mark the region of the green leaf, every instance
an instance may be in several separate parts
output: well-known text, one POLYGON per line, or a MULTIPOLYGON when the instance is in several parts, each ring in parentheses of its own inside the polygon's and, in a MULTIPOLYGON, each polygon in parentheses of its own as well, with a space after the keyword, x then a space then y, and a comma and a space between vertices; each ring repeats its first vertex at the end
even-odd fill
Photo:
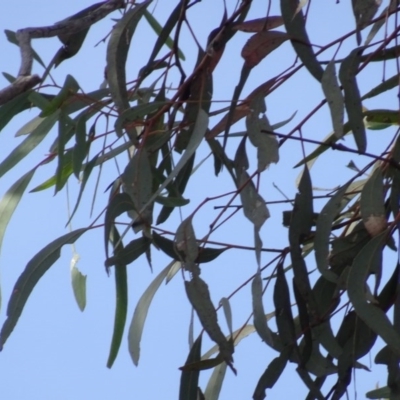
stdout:
POLYGON ((33 90, 30 90, 20 94, 11 100, 4 104, 0 106, 0 131, 11 121, 13 117, 21 112, 30 108, 31 104, 28 99, 33 90))
MULTIPOLYGON (((127 271, 126 265, 122 264, 118 264, 114 270, 116 290, 116 305, 114 321, 114 328, 113 333, 107 365, 108 368, 111 368, 118 354, 121 343, 126 322, 128 303, 128 294, 127 271)), ((110 239, 114 247, 114 253, 117 254, 124 249, 117 229, 113 226, 110 239)))
POLYGON ((195 263, 196 258, 197 259, 199 251, 197 243, 195 234, 192 223, 192 214, 189 217, 182 221, 177 230, 174 241, 176 253, 182 255, 182 261, 184 261, 184 268, 192 273, 199 273, 199 270, 195 263))
POLYGON ((261 273, 259 270, 255 275, 252 284, 252 303, 253 309, 254 327, 258 334, 264 342, 274 349, 278 351, 282 351, 282 346, 280 342, 279 337, 274 333, 271 330, 268 326, 268 320, 264 310, 262 299, 262 284, 261 273))
POLYGON ((233 361, 232 355, 234 350, 232 342, 226 340, 219 325, 216 310, 211 300, 208 285, 197 275, 193 274, 191 281, 185 281, 185 285, 186 293, 191 304, 195 310, 198 316, 202 326, 209 336, 211 340, 218 344, 221 355, 224 361, 231 366, 233 361))
POLYGON ((281 0, 280 3, 282 15, 287 33, 290 36, 292 45, 297 55, 314 78, 321 82, 324 72, 313 51, 305 26, 306 20, 302 11, 303 10, 297 10, 298 2, 291 0, 281 0))
POLYGON ((177 197, 168 196, 168 197, 161 196, 156 196, 158 197, 154 201, 166 207, 174 208, 175 207, 181 207, 185 205, 189 204, 190 200, 182 197, 181 198, 177 197))
POLYGON ((366 297, 365 286, 366 282, 371 271, 375 271, 380 269, 382 265, 382 252, 388 232, 384 231, 370 240, 362 249, 355 258, 352 266, 349 271, 347 283, 347 290, 349 298, 358 316, 375 332, 379 335, 382 340, 386 342, 397 355, 400 355, 400 336, 393 326, 383 310, 368 301, 366 297))
POLYGON ((218 400, 222 386, 223 381, 226 373, 227 365, 226 363, 221 363, 215 367, 213 372, 208 382, 204 395, 207 400, 218 400))
POLYGON ((353 0, 352 2, 353 12, 356 22, 357 40, 357 44, 360 45, 361 41, 361 36, 360 31, 367 26, 377 11, 381 3, 381 0, 353 0))
POLYGON ((246 127, 249 138, 252 144, 257 148, 258 170, 260 172, 264 171, 272 163, 277 163, 279 160, 279 144, 276 136, 268 133, 273 131, 268 119, 264 113, 260 119, 259 114, 266 112, 266 105, 265 107, 263 96, 259 96, 254 98, 250 104, 250 108, 251 110, 249 114, 246 118, 246 127))
POLYGON ((389 387, 387 386, 384 387, 372 390, 366 393, 366 398, 371 399, 389 399, 391 395, 391 391, 389 387))
POLYGON ((349 183, 337 191, 335 195, 331 197, 321 211, 318 218, 316 226, 316 232, 314 241, 315 257, 318 269, 323 277, 331 282, 337 282, 337 276, 333 271, 329 270, 329 245, 332 226, 333 222, 337 216, 338 213, 341 209, 341 205, 342 199, 348 189, 349 183))
POLYGON ((143 212, 160 194, 173 179, 177 176, 179 172, 186 164, 190 159, 197 149, 203 139, 208 126, 208 116, 203 109, 200 108, 198 114, 193 132, 187 147, 175 167, 172 171, 148 201, 142 208, 139 213, 139 214, 143 212))
POLYGON ((152 103, 140 104, 125 110, 120 116, 116 119, 114 127, 116 132, 119 137, 123 135, 123 128, 127 123, 142 119, 149 114, 151 114, 159 110, 162 106, 166 104, 166 102, 154 102, 152 103))
POLYGON ((44 108, 40 115, 41 118, 47 117, 51 115, 57 111, 69 97, 73 96, 79 91, 80 87, 75 78, 70 75, 67 75, 63 86, 58 94, 51 101, 46 108, 44 108))
POLYGON ((374 97, 389 90, 393 88, 398 87, 400 78, 400 74, 396 74, 390 78, 379 84, 364 95, 361 97, 361 101, 362 100, 374 97))
POLYGON ((344 92, 344 97, 345 107, 348 115, 350 127, 353 133, 356 144, 359 152, 362 153, 366 152, 367 142, 363 118, 363 112, 361 98, 356 78, 361 54, 364 48, 360 47, 353 50, 342 62, 339 72, 339 76, 344 92))
POLYGON ((288 358, 286 352, 282 352, 279 357, 274 358, 270 363, 260 378, 257 384, 253 397, 254 400, 261 400, 265 399, 265 390, 273 387, 278 380, 285 368, 288 361, 288 358))
POLYGON ((80 173, 82 169, 82 164, 88 153, 90 146, 90 140, 86 141, 86 118, 80 117, 76 123, 76 129, 75 140, 76 142, 74 146, 73 155, 73 172, 77 179, 81 178, 80 177, 80 173))
MULTIPOLYGON (((200 370, 190 370, 190 371, 183 369, 181 375, 180 383, 179 400, 198 400, 198 386, 199 380, 200 370)), ((200 361, 201 349, 202 335, 199 335, 192 347, 187 358, 185 365, 189 365, 196 362, 200 361)))
POLYGON ((31 120, 25 124, 15 133, 15 137, 16 137, 29 134, 33 132, 41 123, 41 122, 45 119, 38 116, 36 117, 35 117, 31 120))
POLYGON ((0 201, 0 251, 1 249, 2 243, 6 229, 11 217, 20 201, 36 169, 32 169, 32 170, 25 174, 14 183, 4 195, 0 201))
POLYGON ((39 145, 52 128, 59 117, 59 111, 55 112, 55 113, 43 120, 41 124, 10 153, 0 164, 0 177, 2 176, 16 165, 27 155, 35 148, 39 145))
POLYGON ((139 300, 136 306, 129 330, 128 337, 128 345, 130 354, 134 364, 137 366, 140 358, 140 344, 145 322, 151 302, 156 292, 159 288, 162 282, 175 262, 173 261, 164 268, 151 283, 139 300))
POLYGON ((7 311, 7 318, 1 329, 0 336, 0 351, 4 344, 14 329, 20 317, 26 302, 35 286, 48 269, 55 263, 60 256, 61 247, 66 244, 72 244, 89 228, 81 228, 60 237, 46 246, 33 257, 27 264, 24 270, 16 282, 9 301, 7 311))
MULTIPOLYGON (((7 38, 7 40, 13 44, 17 45, 19 48, 19 42, 16 36, 16 33, 13 31, 6 29, 5 28, 4 32, 7 38)), ((46 67, 39 55, 37 54, 35 50, 32 49, 32 55, 35 60, 44 68, 46 68, 46 67)))
POLYGON ((151 0, 146 0, 125 13, 123 17, 119 20, 112 30, 107 49, 107 78, 112 98, 120 113, 129 108, 128 94, 126 87, 126 75, 125 66, 132 37, 135 31, 137 25, 144 12, 146 7, 150 4, 151 0))
MULTIPOLYGON (((164 236, 162 236, 153 231, 152 233, 154 242, 165 254, 177 261, 180 261, 181 259, 174 245, 173 241, 168 239, 164 236)), ((218 249, 200 246, 198 250, 198 256, 195 261, 197 263, 206 263, 212 261, 225 251, 228 249, 226 248, 218 249)))
POLYGON ((334 59, 329 62, 326 68, 322 77, 321 83, 323 91, 327 101, 330 110, 332 121, 334 133, 337 138, 341 138, 343 135, 344 104, 344 99, 340 88, 338 84, 335 67, 335 63, 334 59))
POLYGON ((87 276, 82 274, 76 266, 76 264, 79 259, 79 255, 75 253, 71 261, 71 278, 74 295, 76 301, 80 310, 84 311, 86 304, 86 280, 87 276))
MULTIPOLYGON (((149 24, 158 36, 163 39, 166 38, 164 41, 165 45, 167 45, 172 51, 174 48, 174 43, 173 39, 169 36, 168 37, 169 33, 166 33, 168 28, 167 27, 169 20, 167 22, 164 26, 161 26, 158 21, 154 18, 152 14, 146 10, 145 9, 144 16, 149 24)), ((181 50, 178 47, 178 56, 181 60, 185 61, 185 57, 181 50)), ((180 13, 181 9, 181 4, 179 4, 178 8, 180 13)), ((153 49, 156 49, 156 45, 155 48, 153 49)))
POLYGON ((228 299, 224 297, 220 300, 220 305, 222 306, 226 320, 231 337, 232 339, 233 337, 232 316, 232 312, 230 304, 229 299, 228 299))
POLYGON ((152 185, 152 174, 147 151, 143 148, 136 151, 126 167, 121 177, 124 192, 129 194, 133 202, 135 212, 131 213, 132 218, 138 222, 151 225, 152 221, 152 204, 149 199, 155 199, 152 195, 153 188, 152 185))
POLYGON ((123 265, 127 265, 131 263, 143 254, 144 254, 149 247, 151 242, 148 238, 142 237, 137 239, 133 240, 122 249, 119 250, 118 253, 111 257, 106 260, 105 265, 107 267, 120 264, 123 265))
POLYGON ((366 182, 362 190, 360 202, 360 209, 363 222, 366 229, 371 236, 375 236, 380 233, 386 228, 387 224, 385 209, 384 196, 383 176, 380 168, 377 168, 366 182))
MULTIPOLYGON (((168 19, 165 23, 163 28, 159 35, 155 45, 150 56, 147 64, 142 71, 144 76, 152 71, 149 70, 157 55, 161 49, 168 39, 170 34, 177 23, 180 17, 182 8, 182 4, 180 2, 174 9, 168 19)), ((179 51, 178 54, 179 56, 179 51)))
POLYGON ((104 232, 105 247, 106 257, 109 258, 108 243, 112 227, 114 224, 115 218, 125 212, 130 211, 134 209, 134 205, 130 196, 126 193, 118 193, 110 199, 105 215, 104 232))

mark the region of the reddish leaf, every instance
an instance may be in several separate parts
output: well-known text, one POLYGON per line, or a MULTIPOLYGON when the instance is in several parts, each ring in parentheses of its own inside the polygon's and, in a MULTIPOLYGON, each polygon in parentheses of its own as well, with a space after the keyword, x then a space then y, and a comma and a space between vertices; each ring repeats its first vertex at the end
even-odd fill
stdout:
POLYGON ((241 54, 245 61, 245 65, 251 68, 255 66, 261 62, 266 56, 278 47, 285 41, 289 38, 287 34, 283 32, 277 31, 263 31, 257 33, 250 38, 245 45, 242 50, 241 54))
POLYGON ((282 16, 271 16, 269 17, 256 19, 247 21, 234 25, 233 29, 238 30, 245 32, 259 32, 267 30, 273 29, 280 26, 284 23, 282 16))

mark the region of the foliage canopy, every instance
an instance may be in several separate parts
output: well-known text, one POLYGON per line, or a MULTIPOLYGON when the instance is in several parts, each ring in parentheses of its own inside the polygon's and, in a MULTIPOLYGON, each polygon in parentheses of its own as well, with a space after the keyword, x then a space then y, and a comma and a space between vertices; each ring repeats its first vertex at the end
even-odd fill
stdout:
MULTIPOLYGON (((253 399, 263 399, 291 362, 309 391, 308 399, 343 398, 356 368, 368 368, 359 360, 373 349, 378 337, 385 343, 374 362, 388 366, 388 386, 369 392, 367 398, 397 398, 400 391, 400 341, 399 264, 397 255, 392 266, 383 265, 383 252, 398 251, 400 178, 399 109, 387 109, 385 94, 399 85, 398 2, 391 0, 378 16, 381 0, 352 0, 355 29, 322 45, 308 33, 308 18, 314 7, 306 1, 280 0, 280 16, 269 13, 251 20, 252 0, 241 0, 232 11, 223 4, 220 25, 200 39, 192 29, 189 13, 200 1, 179 0, 162 26, 150 10, 151 0, 136 3, 112 0, 95 4, 51 26, 5 31, 9 41, 21 49, 21 66, 17 77, 4 73, 11 85, 0 91, 0 130, 4 130, 15 116, 31 108, 37 112, 16 134, 26 136, 0 163, 0 177, 12 170, 57 127, 57 134, 48 154, 9 188, 0 202, 0 247, 9 221, 37 170, 50 162, 56 164, 54 176, 30 191, 52 190, 57 193, 78 182, 80 190, 68 222, 74 218, 89 179, 116 161, 119 173, 114 173, 107 200, 93 192, 93 197, 104 204, 104 211, 95 217, 89 226, 74 230, 52 241, 29 261, 13 288, 0 336, 0 348, 6 345, 36 284, 59 257, 61 248, 93 229, 104 230, 105 272, 114 274, 117 292, 114 328, 107 366, 112 367, 119 350, 126 326, 128 294, 127 266, 144 256, 153 269, 152 254, 160 250, 170 262, 163 270, 154 265, 157 274, 138 302, 128 330, 129 351, 135 366, 139 363, 141 337, 149 308, 160 284, 181 277, 186 295, 202 326, 182 368, 179 399, 218 399, 227 367, 236 373, 233 350, 251 332, 277 353, 268 363, 254 390, 253 399), (103 40, 106 45, 105 80, 99 89, 89 92, 70 74, 60 86, 53 81, 52 69, 68 61, 83 50, 89 28, 112 13, 117 20, 103 40), (201 273, 233 250, 250 251, 233 221, 242 212, 252 227, 254 267, 248 279, 222 299, 218 307, 211 300, 212 292, 201 273), (272 124, 267 116, 266 102, 302 72, 310 85, 320 86, 323 99, 315 107, 303 100, 310 109, 302 115, 293 114, 284 121, 272 124), (301 170, 294 199, 266 202, 264 175, 277 171, 286 151, 299 157, 291 164, 301 170), (249 35, 240 53, 243 60, 236 87, 225 105, 215 94, 224 83, 213 80, 213 74, 230 47, 243 35, 249 35), (133 80, 127 56, 139 25, 146 20, 157 35, 148 59, 136 50, 135 63, 141 66, 133 80), (314 163, 320 158, 339 166, 343 155, 354 157, 337 185, 330 177, 324 181, 330 188, 319 194, 321 189, 313 185, 314 163), (246 285, 251 286, 251 315, 234 332, 230 299, 246 285), (284 204, 282 236, 288 239, 282 248, 263 247, 269 242, 267 222, 276 203, 284 204), (288 68, 274 60, 276 75, 259 74, 257 85, 247 92, 249 79, 283 46, 294 61, 288 68), (32 48, 32 39, 56 37, 63 44, 47 66, 32 48), (322 109, 329 110, 327 124, 334 129, 325 139, 307 134, 308 125, 322 109), (231 186, 214 197, 208 185, 210 172, 231 186), (198 60, 185 60, 189 53, 182 45, 182 35, 192 34, 198 60), (219 240, 218 233, 226 227, 236 229, 237 243, 219 240), (211 368, 215 369, 206 388, 198 387, 200 372, 211 368), (373 130, 381 132, 382 149, 368 146, 373 130), (200 344, 205 333, 217 346, 206 353, 200 344), (361 74, 370 71, 369 90, 364 93, 359 82, 361 74), (216 317, 219 309, 225 316, 229 332, 224 334, 216 317), (266 297, 273 300, 274 312, 267 315, 264 305, 266 297), (388 78, 374 73, 378 68, 396 71, 388 78), (33 61, 44 67, 41 76, 32 73, 33 61), (189 186, 197 174, 202 174, 202 186, 189 186), (195 235, 201 214, 203 237, 195 235), (380 106, 369 109, 365 104, 371 98, 380 106), (334 385, 326 385, 326 378, 334 376, 334 385), (209 205, 222 200, 224 204, 211 209, 209 205), (344 136, 351 135, 352 139, 343 144, 344 136), (245 131, 233 132, 239 125, 245 131)), ((71 270, 74 293, 80 309, 86 308, 85 278, 74 264, 71 270)))

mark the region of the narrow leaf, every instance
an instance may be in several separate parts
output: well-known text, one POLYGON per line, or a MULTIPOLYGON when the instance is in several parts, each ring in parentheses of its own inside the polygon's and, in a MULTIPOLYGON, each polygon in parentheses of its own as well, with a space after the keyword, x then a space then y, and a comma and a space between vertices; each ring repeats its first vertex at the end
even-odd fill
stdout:
POLYGON ((297 55, 314 78, 320 81, 322 80, 323 70, 315 55, 311 46, 305 26, 305 19, 302 10, 298 10, 298 0, 280 0, 281 10, 285 25, 286 30, 291 39, 292 45, 297 55))
POLYGON ((35 286, 41 278, 60 256, 61 247, 66 244, 72 244, 89 228, 82 228, 69 233, 58 238, 46 246, 33 257, 28 263, 16 283, 9 301, 7 311, 7 318, 1 329, 0 336, 0 351, 4 344, 14 329, 20 317, 27 300, 35 286))
POLYGON ((260 32, 264 30, 269 30, 281 26, 284 22, 281 16, 269 16, 269 17, 250 20, 233 25, 233 29, 245 32, 260 32))
POLYGON ((344 92, 344 97, 345 107, 348 115, 350 127, 353 133, 356 144, 359 152, 363 154, 366 150, 367 142, 363 120, 363 114, 361 98, 356 78, 360 58, 363 48, 356 48, 343 60, 339 72, 339 76, 344 92))
POLYGON ((42 121, 40 125, 26 138, 1 162, 0 167, 0 177, 2 176, 16 165, 27 155, 35 148, 39 145, 57 121, 59 116, 59 112, 56 112, 42 121))
POLYGON ((336 137, 341 138, 343 135, 344 104, 344 99, 340 88, 338 84, 336 73, 334 60, 331 60, 327 66, 322 77, 321 83, 330 111, 333 125, 333 129, 336 137))
POLYGON ((222 386, 225 375, 226 374, 227 364, 223 362, 217 366, 215 368, 208 382, 204 395, 207 400, 218 400, 222 386))
MULTIPOLYGON (((118 264, 114 270, 116 291, 116 305, 114 321, 114 328, 113 333, 107 365, 108 368, 111 368, 117 356, 121 343, 126 322, 128 303, 128 294, 127 271, 126 265, 122 264, 118 264)), ((119 251, 123 250, 122 240, 120 240, 120 236, 114 225, 110 239, 111 239, 114 247, 114 253, 118 254, 119 251)))
POLYGON ((174 260, 164 268, 151 283, 139 300, 136 306, 129 330, 128 337, 128 345, 130 354, 134 364, 137 366, 140 358, 140 344, 145 322, 151 302, 156 292, 167 275, 174 263, 174 260))
POLYGON ((80 310, 84 311, 86 304, 86 280, 87 276, 82 274, 76 266, 77 262, 79 259, 79 255, 75 253, 71 261, 71 277, 72 285, 74 296, 80 310))
POLYGON ((0 251, 1 249, 2 243, 7 226, 16 208, 20 201, 22 196, 26 189, 35 171, 35 168, 24 175, 14 183, 4 195, 0 201, 0 251))

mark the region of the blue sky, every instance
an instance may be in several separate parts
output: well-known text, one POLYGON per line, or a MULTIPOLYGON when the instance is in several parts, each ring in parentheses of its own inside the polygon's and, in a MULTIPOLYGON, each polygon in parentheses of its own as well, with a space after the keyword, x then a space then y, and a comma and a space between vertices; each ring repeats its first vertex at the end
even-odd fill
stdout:
MULTIPOLYGON (((117 359, 111 371, 106 366, 112 331, 115 298, 113 277, 106 276, 104 268, 103 232, 101 228, 84 235, 75 245, 80 257, 78 267, 87 277, 87 306, 82 314, 74 301, 70 280, 71 246, 65 246, 60 258, 39 283, 28 302, 17 326, 0 356, 1 396, 5 399, 56 400, 156 398, 175 399, 178 393, 180 374, 178 367, 184 364, 188 350, 188 329, 191 312, 180 274, 157 292, 148 315, 141 347, 141 358, 138 368, 133 365, 127 349, 126 333, 117 359)), ((0 271, 3 302, 0 312, 0 322, 4 321, 7 301, 15 282, 28 260, 47 243, 67 232, 65 225, 68 219, 66 190, 54 196, 51 189, 43 192, 25 194, 6 232, 0 259, 0 271)), ((103 80, 106 45, 95 46, 110 30, 119 13, 115 13, 90 30, 82 50, 75 58, 65 61, 53 74, 57 84, 62 84, 67 73, 73 75, 85 91, 97 90, 103 80)), ((275 354, 253 333, 239 344, 234 355, 237 377, 228 370, 220 400, 250 398, 259 377, 275 354)), ((280 130, 286 132, 323 99, 323 94, 316 81, 304 70, 267 98, 268 116, 272 124, 287 119, 297 110, 297 115, 291 124, 280 130)), ((48 0, 22 1, 4 7, 0 20, 0 28, 14 30, 30 26, 50 25, 92 4, 88 1, 53 2, 48 0)), ((232 292, 257 270, 254 253, 231 250, 202 268, 202 277, 209 285, 215 304, 232 292)), ((311 8, 309 31, 312 42, 323 45, 352 29, 354 22, 349 5, 331 0, 323 4, 315 2, 311 8)), ((296 191, 295 180, 299 172, 291 167, 301 158, 299 143, 291 143, 282 150, 280 162, 264 172, 261 181, 261 193, 267 201, 282 200, 282 195, 273 187, 274 183, 291 199, 296 191)), ((174 232, 181 218, 187 217, 205 197, 216 196, 235 189, 226 171, 218 179, 213 176, 212 160, 208 160, 195 175, 187 190, 191 203, 182 209, 182 216, 176 211, 168 226, 174 232)), ((229 100, 239 77, 242 61, 239 51, 248 38, 247 34, 239 33, 228 47, 214 74, 214 99, 229 100)), ((311 173, 315 187, 332 188, 352 175, 345 165, 352 159, 359 167, 365 164, 365 159, 345 155, 339 158, 335 152, 318 161, 311 173)), ((139 297, 160 270, 169 263, 167 258, 153 251, 153 275, 143 257, 129 267, 129 300, 128 325, 139 297)), ((295 54, 287 42, 255 68, 243 92, 244 96, 257 86, 292 64, 295 54)), ((205 45, 209 32, 220 24, 223 2, 203 1, 189 12, 189 19, 201 44, 205 45)), ((128 63, 128 78, 133 79, 147 60, 156 38, 143 19, 135 35, 128 63)), ((253 246, 253 227, 239 212, 225 227, 212 236, 211 240, 253 246)), ((289 207, 270 206, 271 216, 261 231, 264 247, 283 248, 287 243, 287 232, 281 223, 282 211, 289 207)), ((57 134, 56 129, 40 147, 0 180, 0 196, 21 176, 42 159, 57 134)), ((304 398, 307 391, 295 372, 294 365, 288 365, 287 370, 270 394, 271 398, 304 398)), ((384 368, 374 366, 373 372, 356 371, 356 381, 349 386, 349 397, 363 398, 364 392, 385 383, 384 368)), ((26 122, 37 115, 37 111, 26 111, 11 122, 0 134, 1 160, 21 141, 13 135, 26 122)), ((248 284, 232 300, 234 330, 242 325, 251 312, 250 288, 248 284)), ((16 75, 19 67, 19 51, 2 35, 0 41, 3 56, 0 60, 0 71, 16 75)), ((114 164, 107 163, 102 172, 93 216, 97 215, 107 205, 108 193, 103 193, 118 173, 114 164)), ((321 141, 331 130, 329 112, 325 107, 306 127, 306 137, 321 141)), ((96 179, 94 175, 89 183, 80 209, 72 222, 73 230, 90 224, 90 206, 96 179)), ((212 207, 225 204, 222 198, 202 209, 193 219, 197 237, 203 237, 217 212, 212 207)), ((47 64, 61 45, 56 39, 34 40, 34 47, 47 64)), ((376 85, 382 73, 381 64, 359 74, 362 93, 376 85)), ((198 55, 187 31, 180 43, 187 59, 183 66, 189 74, 198 55)), ((149 7, 161 23, 166 20, 175 2, 160 0, 149 7)), ((398 108, 396 93, 392 92, 365 105, 370 108, 398 108)), ((53 175, 56 165, 52 163, 38 170, 29 188, 34 187, 53 175)), ((377 153, 383 145, 379 135, 385 135, 386 131, 368 132, 369 149, 377 153)), ((249 19, 265 16, 267 2, 255 1, 249 19)), ((73 177, 69 186, 70 205, 74 205, 79 187, 73 177)), ((346 56, 355 45, 355 37, 341 46, 339 56, 346 56)), ((264 306, 267 312, 274 311, 271 297, 266 295, 264 306)), ((232 157, 240 140, 232 140, 227 151, 232 157)), ((201 373, 200 387, 205 388, 210 372, 201 373)), ((271 16, 279 14, 278 2, 272 2, 271 16)), ((197 163, 209 153, 204 145, 197 158, 197 163)), ((224 332, 229 333, 221 313, 219 319, 224 332)), ((213 345, 208 339, 203 342, 203 352, 213 345)), ((200 324, 195 320, 195 333, 200 333, 200 324)), ((271 258, 263 254, 262 264, 266 264, 271 258)), ((387 76, 391 76, 394 67, 389 64, 387 76)), ((227 0, 231 12, 236 2, 227 0)), ((0 85, 5 87, 6 81, 0 75, 0 85)), ((40 73, 42 68, 36 63, 35 70, 40 73)), ((244 130, 239 124, 232 131, 244 130)), ((392 266, 393 255, 386 256, 392 266)), ((330 59, 332 52, 326 52, 326 60, 330 59)), ((370 362, 367 356, 363 361, 368 366, 370 362)), ((354 144, 351 137, 345 144, 354 144)), ((251 160, 253 170, 257 164, 251 160)))

